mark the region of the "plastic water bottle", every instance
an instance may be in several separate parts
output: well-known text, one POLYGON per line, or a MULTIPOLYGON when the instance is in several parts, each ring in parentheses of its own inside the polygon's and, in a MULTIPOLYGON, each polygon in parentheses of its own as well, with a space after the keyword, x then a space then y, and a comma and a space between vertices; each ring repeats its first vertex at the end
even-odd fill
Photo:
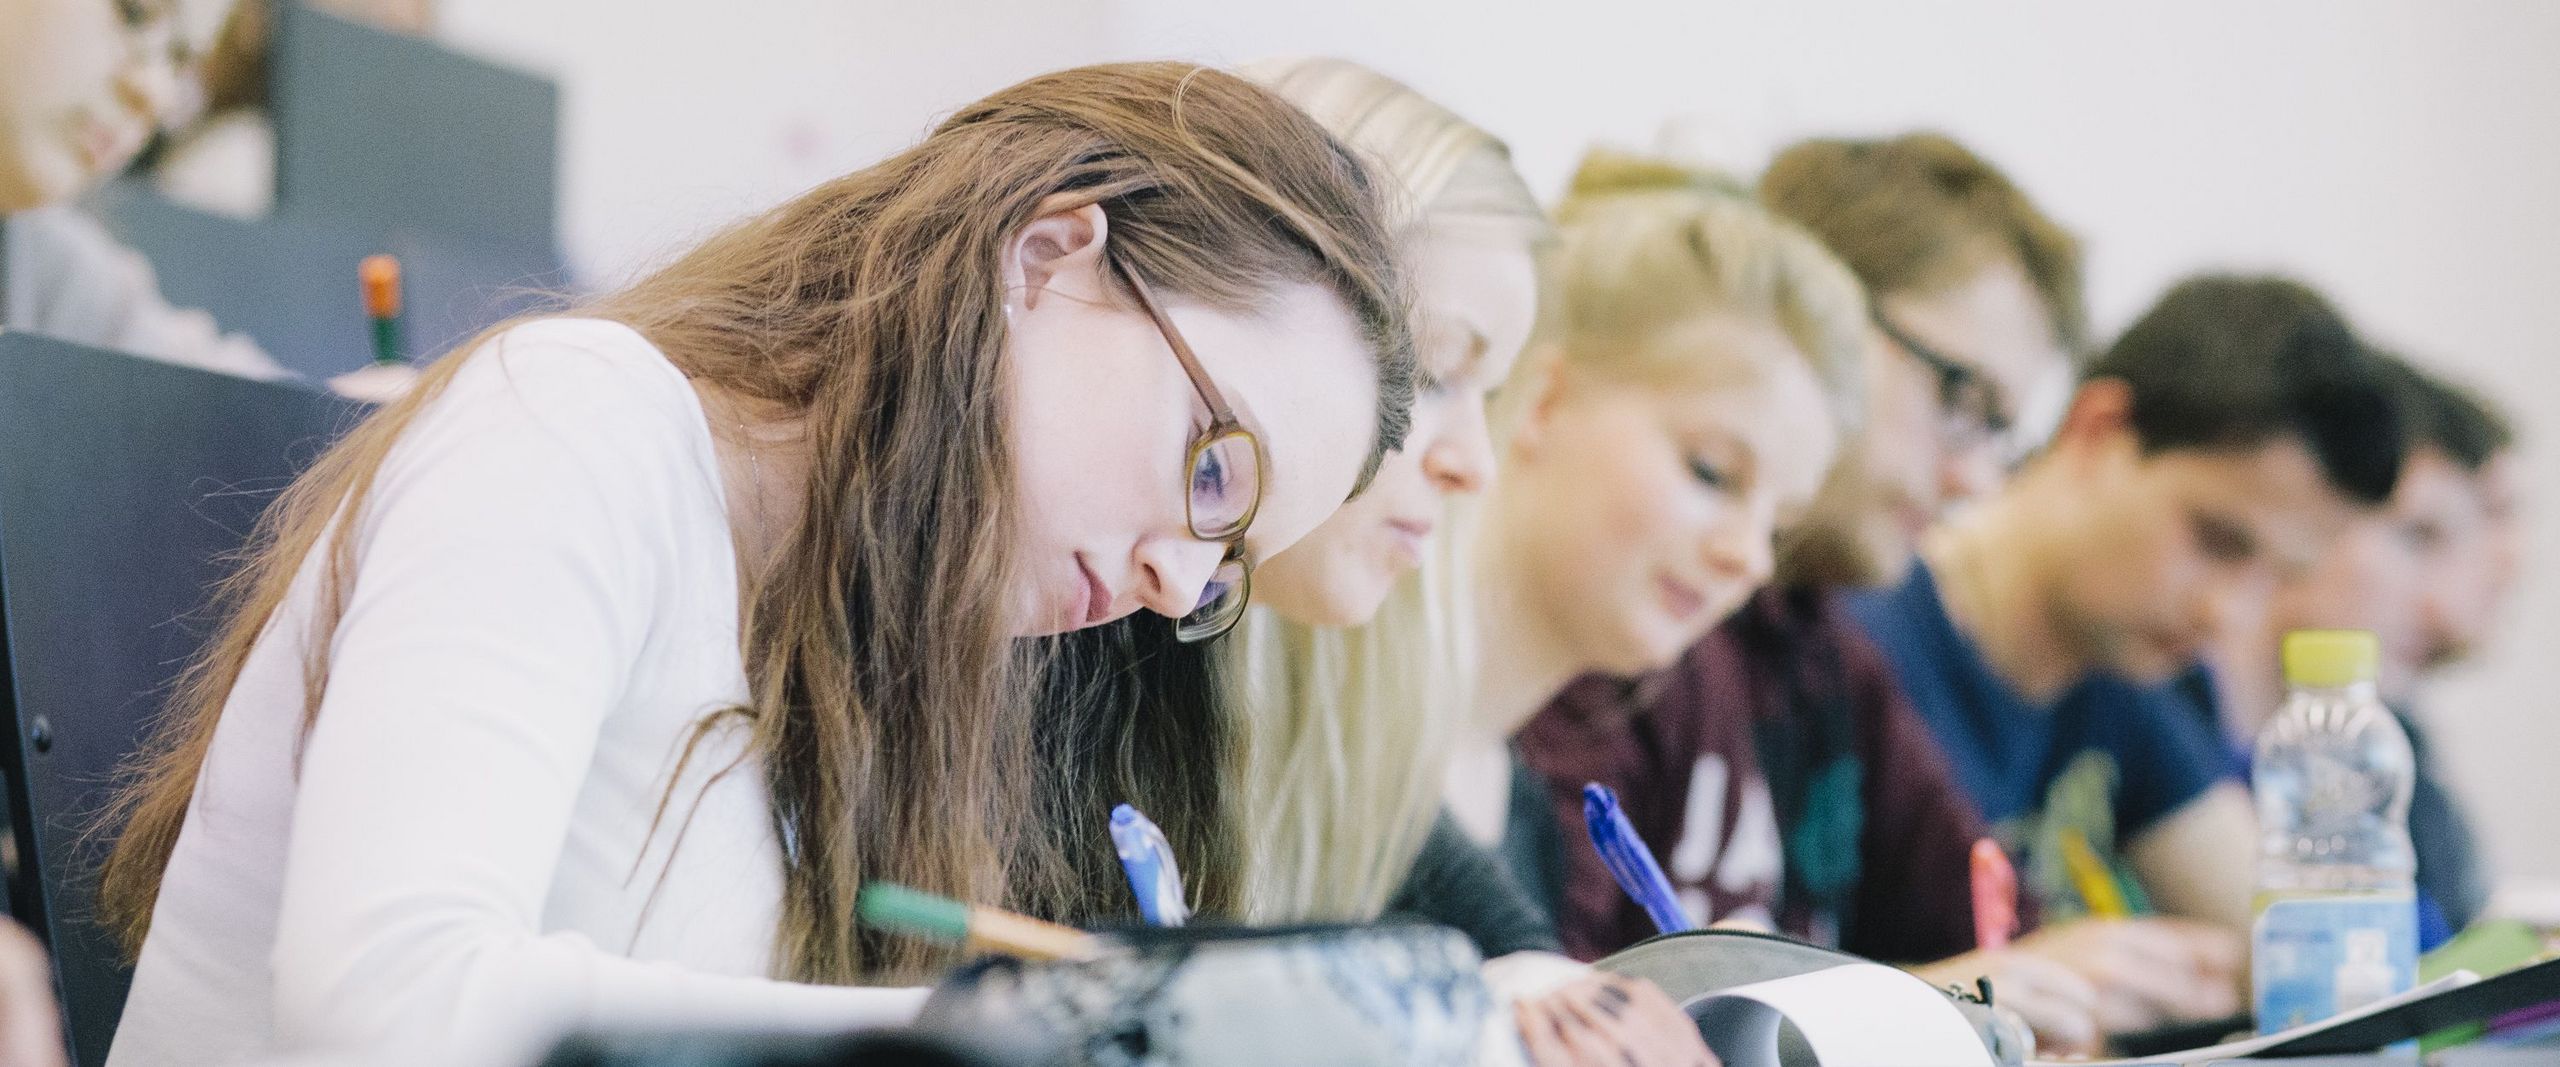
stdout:
POLYGON ((2411 989, 2417 974, 2415 860, 2406 822, 2415 771, 2410 742, 2379 698, 2375 683, 2379 644, 2370 632, 2296 631, 2287 635, 2281 652, 2291 697, 2259 735, 2253 769, 2260 839, 2253 945, 2254 1006, 2260 1033, 2274 1033, 2323 1019, 2411 989))

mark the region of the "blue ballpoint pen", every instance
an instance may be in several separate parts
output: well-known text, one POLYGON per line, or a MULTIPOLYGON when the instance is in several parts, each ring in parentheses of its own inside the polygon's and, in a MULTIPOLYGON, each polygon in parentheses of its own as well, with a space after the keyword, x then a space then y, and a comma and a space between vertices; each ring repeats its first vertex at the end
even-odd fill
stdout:
POLYGON ((1675 933, 1696 929, 1696 924, 1679 903, 1677 893, 1653 854, 1631 826, 1612 790, 1598 783, 1588 783, 1583 791, 1586 822, 1594 846, 1617 883, 1643 908, 1661 933, 1675 933))
POLYGON ((1168 841, 1160 829, 1134 807, 1124 803, 1114 808, 1109 826, 1114 846, 1130 882, 1145 922, 1157 927, 1182 927, 1189 915, 1181 878, 1168 841))

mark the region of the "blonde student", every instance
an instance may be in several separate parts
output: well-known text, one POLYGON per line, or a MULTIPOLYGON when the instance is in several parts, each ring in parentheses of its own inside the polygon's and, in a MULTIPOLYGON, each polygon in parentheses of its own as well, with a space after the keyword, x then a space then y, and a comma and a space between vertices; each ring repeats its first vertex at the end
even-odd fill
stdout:
MULTIPOLYGON (((1381 205, 1363 165, 1293 107, 1236 77, 1187 64, 1127 64, 1042 75, 960 109, 916 146, 726 231, 627 289, 478 339, 332 449, 272 507, 217 635, 130 793, 102 892, 105 917, 140 953, 114 1063, 226 1062, 270 1050, 354 1049, 371 1061, 521 1061, 564 1026, 631 1021, 834 1029, 905 1019, 918 993, 853 986, 917 982, 950 959, 939 950, 854 929, 851 901, 868 879, 1045 912, 1056 902, 1013 891, 1018 858, 1063 851, 1028 787, 1032 679, 1057 669, 1035 639, 1152 611, 1189 638, 1214 636, 1242 609, 1243 571, 1317 527, 1399 442, 1410 396, 1411 348, 1381 205)), ((1146 797, 1161 822, 1192 821, 1181 797, 1146 797)), ((1091 666, 1146 676, 1151 664, 1091 666)))
POLYGON ((1477 564, 1484 639, 1472 704, 1446 785, 1450 808, 1473 838, 1495 848, 1552 910, 1560 901, 1564 848, 1543 788, 1515 765, 1508 738, 1579 675, 1636 675, 1668 664, 1770 578, 1777 529, 1807 505, 1860 414, 1866 324, 1863 293, 1845 269, 1806 234, 1756 206, 1738 186, 1717 192, 1714 179, 1663 161, 1599 152, 1586 159, 1558 215, 1562 230, 1555 326, 1548 337, 1554 368, 1535 389, 1493 496, 1477 564))
MULTIPOLYGON (((1495 137, 1402 84, 1347 60, 1307 59, 1255 64, 1247 72, 1306 109, 1400 185, 1393 218, 1415 291, 1420 383, 1408 446, 1384 462, 1374 487, 1256 574, 1258 600, 1232 649, 1242 726, 1235 777, 1250 856, 1242 907, 1258 921, 1367 920, 1393 909, 1457 926, 1491 956, 1555 947, 1545 921, 1489 859, 1439 814, 1439 780, 1475 659, 1471 587, 1464 565, 1478 496, 1495 478, 1497 439, 1489 409, 1496 390, 1515 378, 1539 308, 1538 256, 1552 239, 1546 216, 1495 137)), ((1538 1064, 1694 1064, 1709 1058, 1691 1023, 1653 986, 1515 959, 1530 965, 1496 969, 1497 983, 1516 993, 1515 1018, 1526 1049, 1538 1064)))

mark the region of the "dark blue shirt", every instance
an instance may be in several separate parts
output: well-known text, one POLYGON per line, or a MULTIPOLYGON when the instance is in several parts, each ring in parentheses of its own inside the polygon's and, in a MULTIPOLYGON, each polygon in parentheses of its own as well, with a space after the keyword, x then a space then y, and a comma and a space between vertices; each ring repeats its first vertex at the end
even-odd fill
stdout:
MULTIPOLYGON (((2019 864, 2021 880, 2057 917, 2083 913, 2086 906, 2063 856, 2062 838, 2075 834, 2112 867, 2119 847, 2226 778, 2226 752, 2171 684, 2143 686, 2104 673, 2086 676, 2049 704, 2030 701, 1998 673, 1948 615, 1932 573, 1917 565, 1901 586, 1854 596, 1849 609, 1882 650, 1913 704, 1949 758, 1957 780, 2019 864)), ((2138 907, 2140 887, 2117 872, 2138 907)))

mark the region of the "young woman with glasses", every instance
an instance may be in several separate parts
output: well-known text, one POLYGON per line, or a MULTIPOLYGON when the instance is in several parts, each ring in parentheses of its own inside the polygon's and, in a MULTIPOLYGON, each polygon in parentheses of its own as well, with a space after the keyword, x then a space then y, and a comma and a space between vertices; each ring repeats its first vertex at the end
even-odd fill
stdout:
MULTIPOLYGON (((102 910, 141 956, 114 1059, 121 1064, 227 1061, 262 1050, 358 1048, 373 1062, 518 1060, 566 1025, 625 1022, 842 1028, 905 1018, 916 992, 842 987, 915 981, 951 959, 947 952, 854 927, 854 895, 872 879, 1046 913, 1104 889, 1024 875, 1068 852, 1109 852, 1100 838, 1068 840, 1039 795, 1035 692, 1074 675, 1151 677, 1150 661, 1059 661, 1041 638, 1151 612, 1141 627, 1170 641, 1214 636, 1241 611, 1250 564, 1304 536, 1358 489, 1402 436, 1412 353, 1376 189, 1350 153, 1282 100, 1232 76, 1186 64, 1082 68, 1032 79, 963 108, 917 146, 718 235, 654 275, 566 314, 507 325, 462 348, 325 454, 270 510, 215 635, 121 807, 102 910)), ((1152 741, 1144 730, 1073 758, 1117 766, 1152 741)), ((1137 797, 1163 823, 1199 822, 1191 797, 1137 797)))

